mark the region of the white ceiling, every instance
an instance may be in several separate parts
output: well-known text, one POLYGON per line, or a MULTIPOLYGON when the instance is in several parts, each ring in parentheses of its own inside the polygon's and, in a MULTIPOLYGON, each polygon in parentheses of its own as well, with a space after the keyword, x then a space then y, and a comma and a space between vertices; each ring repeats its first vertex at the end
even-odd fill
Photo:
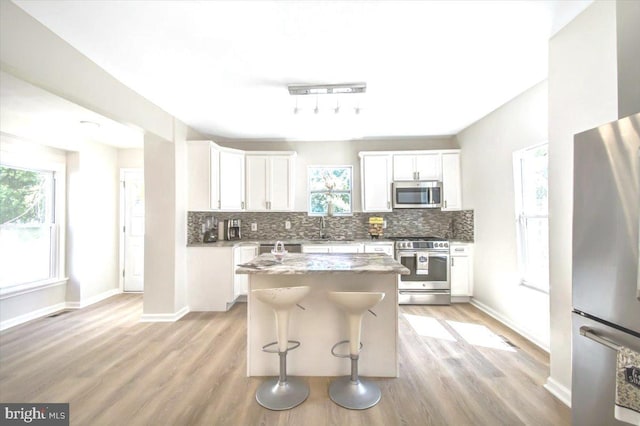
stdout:
POLYGON ((130 88, 202 133, 240 139, 310 139, 314 140, 441 135, 455 134, 546 77, 548 38, 590 4, 591 0, 557 1, 141 1, 33 1, 15 0, 16 4, 130 88), (346 102, 351 95, 343 96, 343 114, 328 113, 329 104, 316 117, 310 110, 316 103, 300 105, 307 110, 293 115, 294 99, 287 93, 287 84, 326 84, 347 82, 367 82, 367 92, 360 101, 361 115, 347 114, 346 102))
POLYGON ((2 132, 35 142, 66 150, 79 151, 84 143, 91 141, 122 148, 141 148, 143 144, 143 130, 121 124, 23 81, 5 72, 0 71, 0 122, 2 126, 2 132), (84 121, 89 124, 80 124, 84 121))

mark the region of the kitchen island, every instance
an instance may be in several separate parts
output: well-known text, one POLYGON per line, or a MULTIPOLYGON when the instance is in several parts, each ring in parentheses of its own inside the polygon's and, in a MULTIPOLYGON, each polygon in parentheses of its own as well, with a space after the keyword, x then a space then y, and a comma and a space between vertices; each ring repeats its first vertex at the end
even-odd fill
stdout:
MULTIPOLYGON (((249 275, 247 350, 247 376, 278 376, 278 356, 261 351, 263 346, 276 340, 274 311, 251 295, 251 290, 263 288, 306 286, 312 287, 309 294, 300 304, 305 310, 295 308, 291 316, 289 328, 289 340, 301 341, 301 346, 289 354, 287 361, 289 374, 300 376, 337 376, 350 374, 350 365, 347 359, 331 356, 331 348, 336 342, 348 339, 348 328, 345 314, 327 298, 328 291, 383 291, 386 297, 372 309, 376 316, 368 313, 362 318, 362 350, 359 369, 361 375, 376 377, 398 377, 398 323, 397 274, 409 274, 409 270, 389 256, 381 254, 316 254, 290 253, 279 263, 272 254, 262 254, 249 263, 238 266, 236 273, 249 275)), ((347 352, 349 347, 344 345, 337 350, 347 352)))

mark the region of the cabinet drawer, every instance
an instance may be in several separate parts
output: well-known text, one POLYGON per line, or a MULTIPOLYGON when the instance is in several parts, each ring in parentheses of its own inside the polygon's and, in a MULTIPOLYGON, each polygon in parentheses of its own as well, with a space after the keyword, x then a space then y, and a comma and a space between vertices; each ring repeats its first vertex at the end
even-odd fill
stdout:
POLYGON ((453 256, 469 256, 471 253, 471 246, 466 244, 451 244, 450 247, 450 255, 453 256))

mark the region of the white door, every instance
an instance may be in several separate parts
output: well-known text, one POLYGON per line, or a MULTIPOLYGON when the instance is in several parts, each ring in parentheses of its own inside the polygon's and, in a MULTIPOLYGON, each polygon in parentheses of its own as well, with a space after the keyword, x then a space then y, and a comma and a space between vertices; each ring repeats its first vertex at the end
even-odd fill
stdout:
POLYGON ((268 194, 267 188, 268 184, 267 177, 268 173, 269 157, 265 156, 247 155, 246 158, 246 209, 250 211, 264 211, 268 209, 268 194))
POLYGON ((220 207, 221 210, 244 210, 244 194, 245 186, 244 182, 245 178, 244 173, 244 154, 233 152, 221 151, 220 154, 220 207))
POLYGON ((363 199, 363 211, 370 212, 391 211, 391 157, 388 155, 366 155, 362 157, 362 177, 363 199))
POLYGON ((144 195, 144 177, 142 169, 135 170, 123 170, 121 174, 122 178, 123 203, 122 208, 123 226, 122 231, 123 245, 123 291, 128 292, 143 292, 144 262, 144 236, 145 222, 144 195))
POLYGON ((451 256, 450 280, 451 286, 451 294, 454 296, 471 296, 469 282, 470 266, 469 257, 465 256, 451 256))

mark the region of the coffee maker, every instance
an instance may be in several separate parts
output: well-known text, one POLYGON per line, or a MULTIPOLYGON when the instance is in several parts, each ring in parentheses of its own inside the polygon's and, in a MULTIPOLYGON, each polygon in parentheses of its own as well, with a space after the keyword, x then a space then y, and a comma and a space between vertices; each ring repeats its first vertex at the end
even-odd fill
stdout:
POLYGON ((241 240, 241 219, 229 219, 224 221, 224 236, 225 240, 241 240))
POLYGON ((210 243, 217 242, 218 238, 218 219, 213 216, 207 217, 202 225, 203 243, 210 243))

